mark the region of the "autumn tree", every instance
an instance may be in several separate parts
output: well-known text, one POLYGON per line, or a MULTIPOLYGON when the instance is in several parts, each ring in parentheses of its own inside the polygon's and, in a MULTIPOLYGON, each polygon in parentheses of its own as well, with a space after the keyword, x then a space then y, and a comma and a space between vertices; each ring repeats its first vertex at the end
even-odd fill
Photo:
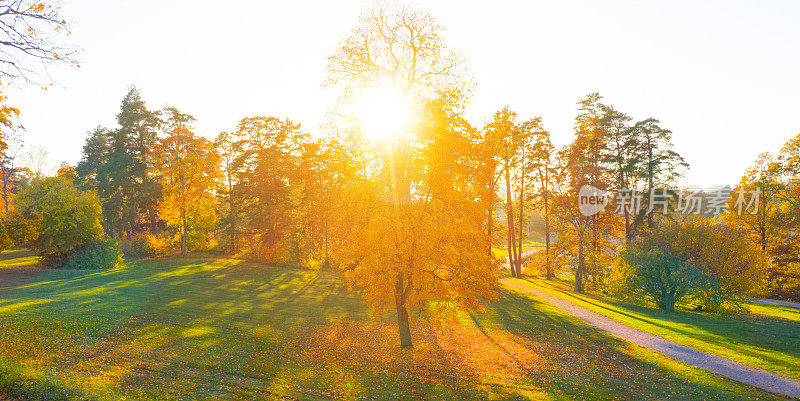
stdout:
POLYGON ((23 226, 34 227, 32 235, 24 243, 45 259, 46 263, 53 263, 65 259, 84 246, 99 240, 103 235, 103 230, 99 219, 101 211, 97 199, 93 194, 78 191, 71 182, 59 177, 34 181, 31 186, 21 191, 14 199, 14 216, 12 220, 23 226))
POLYGON ((779 167, 771 154, 766 152, 759 155, 753 165, 746 169, 736 189, 731 192, 726 211, 723 216, 724 221, 749 233, 762 251, 767 252, 774 238, 781 235, 778 227, 779 219, 777 215, 782 204, 780 197, 784 187, 779 180, 779 167))
POLYGON ((300 125, 288 119, 280 119, 276 117, 258 116, 243 118, 232 135, 234 158, 232 167, 236 173, 234 189, 241 202, 236 204, 236 211, 241 222, 246 251, 253 256, 269 260, 282 260, 291 259, 297 256, 297 247, 290 245, 292 237, 296 232, 298 221, 296 213, 299 194, 296 175, 303 143, 307 142, 308 135, 300 129, 300 125))
POLYGON ((593 93, 578 101, 579 111, 575 119, 575 139, 558 153, 560 178, 562 182, 560 194, 555 200, 554 206, 561 224, 562 231, 559 235, 562 247, 569 244, 566 240, 570 238, 578 240, 570 245, 577 248, 575 253, 577 261, 574 285, 576 292, 583 292, 583 279, 587 276, 589 270, 596 274, 599 268, 598 262, 603 234, 600 225, 606 221, 607 213, 583 216, 578 208, 578 195, 582 186, 589 185, 600 190, 607 189, 607 171, 603 162, 603 155, 607 145, 606 127, 603 123, 603 118, 599 94, 593 93), (592 265, 587 267, 587 256, 592 265), (569 236, 571 230, 575 234, 569 236))
POLYGON ((237 237, 239 233, 238 220, 238 194, 236 193, 238 185, 237 176, 235 168, 235 162, 237 155, 236 147, 232 134, 228 132, 222 132, 214 139, 214 145, 221 162, 221 171, 223 175, 220 192, 224 197, 225 212, 220 222, 228 238, 228 250, 235 255, 237 251, 237 237))
POLYGON ((215 191, 222 176, 219 167, 219 159, 212 142, 204 138, 196 136, 190 129, 189 123, 194 120, 191 116, 182 114, 173 108, 168 108, 168 135, 157 142, 152 152, 153 164, 151 174, 159 180, 164 195, 158 206, 158 214, 170 226, 177 228, 180 234, 181 254, 185 255, 187 251, 187 236, 191 230, 206 230, 216 220, 215 209, 217 202, 215 191))
POLYGON ((2 197, 5 215, 8 216, 10 211, 9 208, 11 196, 19 191, 19 169, 18 165, 20 156, 24 147, 22 140, 17 135, 9 137, 8 147, 0 158, 0 180, 2 180, 2 197))
POLYGON ((628 290, 639 291, 651 297, 662 310, 674 311, 676 304, 684 298, 704 308, 717 310, 735 306, 762 287, 768 263, 765 256, 753 242, 739 230, 702 217, 697 217, 675 222, 664 221, 657 229, 649 230, 623 253, 623 283, 628 290))
POLYGON ((347 217, 347 201, 348 179, 354 176, 354 166, 338 138, 331 137, 307 142, 303 144, 299 161, 297 179, 301 189, 299 208, 304 246, 310 256, 322 261, 323 267, 330 267, 334 263, 332 256, 341 245, 350 224, 347 217))
POLYGON ((528 220, 525 211, 530 208, 536 173, 542 173, 539 157, 550 156, 550 150, 546 150, 541 139, 543 132, 541 118, 537 117, 521 122, 517 121, 518 116, 506 107, 496 112, 491 121, 485 128, 484 144, 497 148, 493 152, 497 160, 494 181, 500 180, 505 183, 502 193, 505 197, 506 238, 509 265, 513 276, 522 276, 523 240, 527 236, 525 224, 528 220))
POLYGON ((544 239, 545 243, 544 258, 546 278, 551 279, 555 277, 551 250, 551 235, 552 231, 551 216, 551 202, 556 172, 554 161, 555 149, 551 141, 549 132, 543 129, 540 120, 534 120, 528 123, 524 129, 533 131, 533 137, 531 145, 529 165, 533 181, 538 187, 538 196, 541 207, 541 215, 544 221, 544 239))
POLYGON ((57 2, 45 1, 36 1, 30 2, 24 1, 13 0, 0 2, 0 63, 0 77, 11 81, 20 79, 28 83, 37 82, 42 72, 47 73, 47 66, 56 63, 65 63, 70 65, 77 66, 76 49, 66 44, 64 39, 69 35, 67 22, 57 2))
MULTIPOLYGON (((507 107, 494 113, 493 119, 485 129, 489 138, 488 142, 497 147, 498 160, 496 173, 504 183, 504 190, 505 198, 504 207, 506 223, 506 241, 509 267, 514 278, 518 275, 521 261, 521 249, 517 249, 517 235, 522 236, 522 231, 518 234, 514 223, 515 217, 513 201, 514 194, 513 187, 514 175, 518 166, 523 166, 520 153, 522 149, 520 145, 522 141, 520 128, 517 120, 518 115, 507 107)), ((521 214, 522 204, 519 204, 521 214)))
MULTIPOLYGON (((455 111, 463 95, 462 89, 467 88, 462 61, 443 43, 441 26, 426 12, 389 4, 379 3, 362 14, 357 25, 330 58, 328 84, 337 87, 342 95, 340 105, 352 105, 363 92, 379 88, 393 98, 394 109, 379 110, 383 115, 396 117, 407 108, 410 115, 408 124, 401 118, 383 119, 399 125, 379 127, 394 132, 372 147, 370 160, 352 203, 358 207, 361 221, 340 253, 349 281, 363 290, 367 301, 378 310, 395 308, 401 347, 412 346, 409 314, 415 310, 435 312, 445 305, 476 306, 482 296, 486 295, 495 279, 487 250, 488 243, 483 226, 485 215, 483 205, 477 202, 469 170, 463 171, 472 153, 460 138, 469 130, 455 111), (445 163, 442 157, 454 159, 445 163)), ((353 127, 371 133, 362 123, 353 127)))

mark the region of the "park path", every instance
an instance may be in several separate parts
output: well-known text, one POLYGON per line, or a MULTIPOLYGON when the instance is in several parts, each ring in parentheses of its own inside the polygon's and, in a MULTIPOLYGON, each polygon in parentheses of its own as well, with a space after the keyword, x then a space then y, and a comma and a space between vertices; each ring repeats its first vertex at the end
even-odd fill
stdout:
POLYGON ((734 380, 755 386, 768 391, 800 399, 800 381, 778 375, 767 371, 746 366, 715 355, 705 353, 619 323, 611 319, 591 311, 563 298, 555 296, 532 287, 516 283, 505 278, 500 281, 511 287, 517 288, 537 296, 591 325, 595 326, 613 335, 685 363, 725 376, 734 380))
POLYGON ((768 299, 752 298, 751 300, 752 302, 768 304, 788 307, 799 308, 800 308, 800 303, 785 301, 774 300, 768 299))

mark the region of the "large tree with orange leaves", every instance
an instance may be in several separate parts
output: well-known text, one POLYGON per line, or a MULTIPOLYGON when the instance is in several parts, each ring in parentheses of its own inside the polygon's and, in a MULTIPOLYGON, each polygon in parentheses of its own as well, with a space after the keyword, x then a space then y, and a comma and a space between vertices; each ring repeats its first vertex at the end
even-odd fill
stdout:
MULTIPOLYGON (((398 134, 378 144, 365 144, 364 168, 353 181, 350 206, 358 209, 356 223, 338 254, 350 283, 362 289, 367 300, 377 311, 395 308, 401 347, 411 346, 410 313, 420 311, 435 314, 454 306, 478 306, 482 297, 491 295, 491 289, 496 280, 490 255, 485 252, 490 242, 485 231, 485 208, 476 194, 483 183, 479 182, 478 161, 473 145, 479 137, 458 113, 464 98, 463 89, 470 87, 461 58, 447 48, 442 38, 442 30, 434 18, 426 12, 385 3, 380 3, 363 13, 358 24, 330 59, 328 83, 341 89, 342 110, 363 92, 378 86, 388 87, 390 92, 397 93, 408 107, 412 122, 395 128, 398 134)), ((355 124, 353 130, 363 132, 366 127, 355 124)), ((385 110, 387 114, 400 110, 385 110)))
POLYGON ((196 136, 187 124, 194 118, 180 113, 175 108, 167 109, 170 114, 168 136, 158 142, 152 152, 153 161, 152 173, 157 176, 163 188, 163 196, 158 208, 160 217, 166 221, 168 225, 178 228, 180 234, 181 254, 185 256, 187 249, 187 235, 190 229, 200 229, 207 228, 216 221, 215 209, 217 202, 215 191, 222 177, 219 160, 212 142, 202 137, 196 136))

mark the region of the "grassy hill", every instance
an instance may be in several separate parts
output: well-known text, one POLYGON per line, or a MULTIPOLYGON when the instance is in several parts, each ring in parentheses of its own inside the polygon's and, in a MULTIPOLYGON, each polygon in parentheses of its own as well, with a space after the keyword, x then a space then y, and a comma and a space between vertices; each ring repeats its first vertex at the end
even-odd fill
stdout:
POLYGON ((414 349, 399 349, 392 313, 374 316, 357 293, 349 291, 337 273, 227 259, 191 258, 129 261, 121 268, 107 271, 43 270, 30 266, 36 260, 23 253, 11 253, 0 264, 0 387, 5 393, 36 399, 272 399, 280 396, 289 399, 599 399, 776 399, 773 395, 681 364, 604 334, 524 293, 506 290, 482 312, 472 311, 462 314, 460 324, 436 326, 418 317, 414 321, 414 349))

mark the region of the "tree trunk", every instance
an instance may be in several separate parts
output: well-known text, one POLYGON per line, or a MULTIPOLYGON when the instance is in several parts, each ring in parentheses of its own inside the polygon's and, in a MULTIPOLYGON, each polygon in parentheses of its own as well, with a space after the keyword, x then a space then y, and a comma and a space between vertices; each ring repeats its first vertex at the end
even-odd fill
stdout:
POLYGON ((546 257, 546 279, 549 280, 555 278, 551 262, 550 247, 551 243, 550 243, 549 202, 549 193, 548 188, 549 176, 548 167, 546 164, 544 175, 545 179, 542 184, 544 205, 545 231, 545 241, 546 249, 545 247, 546 257))
MULTIPOLYGON (((520 192, 519 215, 519 233, 517 253, 517 263, 516 267, 517 271, 517 276, 522 278, 521 267, 522 269, 522 264, 523 246, 522 248, 524 228, 523 226, 524 216, 524 209, 523 205, 524 197, 524 167, 521 175, 520 192)), ((524 158, 524 152, 523 155, 524 158)))
POLYGON ((664 294, 661 301, 661 305, 658 305, 662 308, 660 309, 670 312, 674 312, 675 310, 675 298, 674 294, 668 293, 670 294, 664 294))
POLYGON ((187 224, 186 218, 184 212, 184 216, 182 218, 181 239, 181 255, 184 256, 186 255, 187 248, 186 244, 187 224))
POLYGON ((5 168, 3 171, 3 198, 6 218, 8 218, 9 211, 8 200, 8 181, 10 178, 11 174, 5 174, 5 168))
POLYGON ((579 293, 583 293, 583 285, 582 281, 585 261, 584 250, 584 236, 583 232, 579 232, 579 250, 578 265, 575 274, 574 287, 574 291, 579 293))
POLYGON ((403 273, 399 273, 395 285, 396 314, 397 314, 398 329, 400 340, 400 344, 401 348, 412 347, 413 345, 410 330, 410 324, 408 311, 405 304, 406 299, 406 295, 403 277, 403 273))
POLYGON ((492 233, 493 221, 492 208, 490 207, 488 208, 487 219, 487 235, 489 240, 488 249, 488 255, 491 261, 493 256, 492 249, 492 233))
POLYGON ((509 259, 509 267, 513 277, 517 277, 515 266, 516 266, 516 247, 514 239, 513 209, 511 196, 510 173, 510 163, 507 163, 505 170, 505 178, 507 191, 506 192, 506 204, 507 226, 507 244, 509 259))
POLYGON ((236 234, 236 217, 237 213, 233 194, 232 180, 229 172, 228 174, 228 180, 229 202, 230 209, 229 214, 229 226, 230 248, 232 254, 235 255, 237 251, 236 234))

